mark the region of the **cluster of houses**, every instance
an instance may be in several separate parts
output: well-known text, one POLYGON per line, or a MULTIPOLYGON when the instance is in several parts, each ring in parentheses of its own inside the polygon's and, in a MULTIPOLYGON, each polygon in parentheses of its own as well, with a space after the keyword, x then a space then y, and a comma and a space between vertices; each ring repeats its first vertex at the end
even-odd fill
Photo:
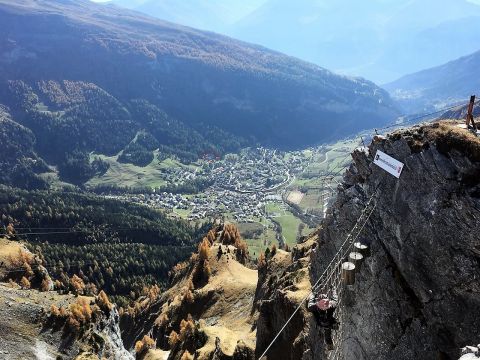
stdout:
POLYGON ((263 194, 251 193, 241 193, 233 191, 215 188, 211 188, 206 191, 200 199, 192 198, 194 205, 191 212, 188 217, 189 220, 199 220, 208 217, 221 217, 228 213, 236 222, 254 222, 256 218, 261 218, 264 214, 264 203, 263 194))
POLYGON ((253 222, 265 216, 265 203, 273 201, 283 202, 279 192, 289 181, 293 174, 300 172, 306 167, 309 159, 300 152, 289 152, 287 156, 279 151, 262 148, 244 149, 240 154, 227 156, 224 160, 204 162, 197 169, 185 168, 167 168, 163 170, 164 180, 171 184, 180 184, 193 179, 198 175, 212 179, 214 184, 200 193, 189 195, 178 194, 167 192, 156 192, 148 194, 125 194, 121 196, 122 199, 139 203, 152 207, 166 210, 174 216, 180 216, 192 221, 197 221, 209 218, 218 218, 227 214, 234 220, 238 222, 253 222))
POLYGON ((162 169, 162 180, 170 184, 181 184, 187 181, 194 180, 197 175, 201 175, 204 170, 201 168, 196 168, 194 169, 186 167, 173 167, 171 168, 166 168, 162 169))
POLYGON ((145 205, 153 208, 168 209, 172 210, 175 209, 181 209, 186 210, 195 205, 194 203, 188 199, 185 195, 169 193, 170 192, 163 192, 161 193, 131 194, 127 194, 122 196, 123 200, 131 201, 145 205))
POLYGON ((215 174, 215 185, 220 188, 227 189, 239 192, 250 192, 252 193, 273 191, 283 185, 286 185, 290 179, 292 173, 297 173, 303 171, 309 160, 299 152, 292 152, 287 156, 279 151, 263 148, 250 148, 242 151, 238 156, 228 158, 222 163, 212 170, 215 174))

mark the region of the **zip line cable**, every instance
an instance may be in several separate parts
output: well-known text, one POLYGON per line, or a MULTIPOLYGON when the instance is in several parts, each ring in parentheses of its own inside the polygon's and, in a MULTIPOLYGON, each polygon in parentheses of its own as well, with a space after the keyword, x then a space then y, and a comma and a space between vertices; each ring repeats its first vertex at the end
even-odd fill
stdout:
MULTIPOLYGON (((466 106, 469 105, 469 102, 464 102, 466 103, 463 103, 446 107, 440 109, 432 112, 420 114, 416 114, 404 115, 400 117, 406 117, 407 119, 405 122, 401 123, 392 123, 382 127, 378 128, 375 129, 378 130, 382 130, 387 129, 398 126, 400 127, 404 125, 408 125, 417 120, 451 110, 455 108, 461 108, 466 106), (413 116, 412 119, 408 117, 413 116)), ((476 104, 480 102, 480 98, 473 103, 476 104)))
MULTIPOLYGON (((69 234, 80 233, 95 234, 96 231, 89 230, 85 229, 85 230, 76 229, 75 227, 55 228, 47 228, 49 227, 43 228, 40 227, 36 228, 25 228, 27 227, 20 228, 14 227, 14 229, 26 229, 24 230, 32 229, 36 229, 43 230, 41 229, 56 230, 65 230, 69 229, 71 231, 43 231, 21 232, 17 232, 13 234, 0 234, 0 236, 3 235, 24 236, 25 235, 40 235, 63 234, 69 234)), ((98 231, 110 231, 114 232, 119 231, 129 231, 142 232, 142 228, 99 228, 98 231)))
MULTIPOLYGON (((402 123, 393 122, 390 124, 380 128, 375 128, 374 131, 380 131, 396 127, 400 128, 405 126, 410 125, 417 120, 440 113, 442 113, 452 109, 464 107, 470 103, 468 102, 464 103, 446 107, 435 111, 418 115, 419 114, 403 115, 405 117, 413 116, 413 117, 402 123)), ((334 180, 334 178, 340 175, 344 171, 350 167, 350 162, 335 172, 338 167, 340 163, 327 173, 319 176, 318 179, 325 180, 334 180)), ((361 141, 361 137, 365 134, 365 132, 361 132, 350 140, 354 141, 358 139, 361 141)), ((480 98, 473 103, 476 104, 480 102, 480 98)), ((370 128, 367 132, 372 130, 370 128)), ((432 121, 437 120, 433 119, 432 121)))

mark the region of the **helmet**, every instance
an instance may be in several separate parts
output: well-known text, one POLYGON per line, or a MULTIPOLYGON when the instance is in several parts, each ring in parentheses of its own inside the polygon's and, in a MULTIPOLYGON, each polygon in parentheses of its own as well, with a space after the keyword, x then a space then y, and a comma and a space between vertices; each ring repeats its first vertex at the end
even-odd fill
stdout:
POLYGON ((322 298, 318 300, 316 304, 319 309, 324 311, 330 308, 330 302, 328 298, 322 298))

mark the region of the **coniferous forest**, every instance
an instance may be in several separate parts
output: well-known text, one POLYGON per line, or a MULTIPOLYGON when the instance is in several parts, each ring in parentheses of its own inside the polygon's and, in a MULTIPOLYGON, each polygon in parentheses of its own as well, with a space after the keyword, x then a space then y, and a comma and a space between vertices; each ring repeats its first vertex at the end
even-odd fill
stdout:
POLYGON ((0 217, 3 225, 13 224, 17 239, 27 239, 31 250, 43 258, 44 264, 55 279, 64 280, 76 274, 86 282, 95 285, 98 290, 103 289, 117 301, 123 304, 131 298, 136 298, 144 286, 163 285, 168 281, 168 273, 172 266, 188 257, 208 227, 195 227, 183 221, 167 219, 161 212, 139 205, 127 203, 90 194, 83 194, 74 192, 36 191, 25 191, 0 185, 0 217))

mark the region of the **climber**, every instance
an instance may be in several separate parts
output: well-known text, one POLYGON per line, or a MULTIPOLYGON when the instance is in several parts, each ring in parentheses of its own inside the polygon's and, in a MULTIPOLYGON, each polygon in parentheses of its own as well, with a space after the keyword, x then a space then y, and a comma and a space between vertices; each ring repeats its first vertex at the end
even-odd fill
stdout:
POLYGON ((323 328, 324 334, 324 338, 327 350, 333 350, 334 347, 332 337, 332 329, 338 329, 338 321, 335 319, 334 314, 338 301, 338 298, 335 290, 333 290, 331 298, 326 294, 316 294, 312 293, 309 297, 307 307, 310 312, 312 312, 315 317, 318 326, 323 328))

